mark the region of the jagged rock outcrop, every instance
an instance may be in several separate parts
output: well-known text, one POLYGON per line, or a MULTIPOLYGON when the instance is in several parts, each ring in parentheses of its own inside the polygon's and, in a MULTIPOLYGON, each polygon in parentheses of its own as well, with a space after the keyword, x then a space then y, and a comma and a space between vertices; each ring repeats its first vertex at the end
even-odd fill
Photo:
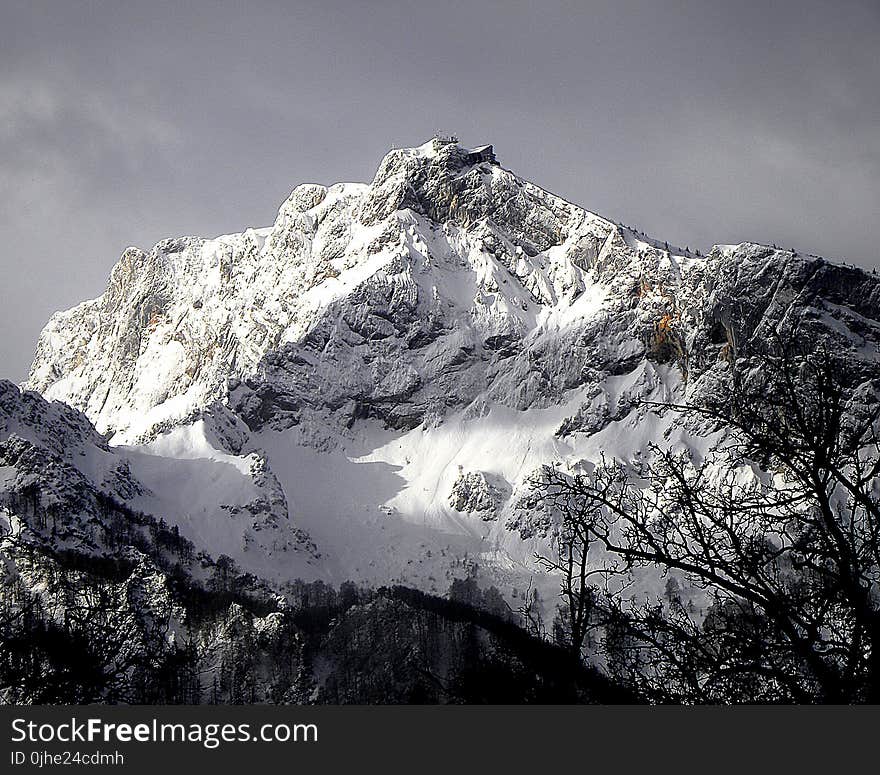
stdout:
POLYGON ((459 512, 477 514, 481 519, 488 521, 496 519, 498 510, 506 498, 502 483, 490 481, 490 476, 481 471, 465 472, 461 470, 450 492, 449 501, 452 508, 459 512))

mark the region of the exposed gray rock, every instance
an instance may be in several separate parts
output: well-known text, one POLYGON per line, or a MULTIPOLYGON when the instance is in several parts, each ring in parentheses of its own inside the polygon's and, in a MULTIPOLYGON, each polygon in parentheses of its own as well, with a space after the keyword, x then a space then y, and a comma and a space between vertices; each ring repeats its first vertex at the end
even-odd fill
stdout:
POLYGON ((459 475, 452 487, 449 497, 449 501, 452 508, 459 512, 474 514, 487 521, 497 519, 499 509, 506 499, 505 489, 510 490, 498 478, 481 471, 466 472, 460 469, 459 475))

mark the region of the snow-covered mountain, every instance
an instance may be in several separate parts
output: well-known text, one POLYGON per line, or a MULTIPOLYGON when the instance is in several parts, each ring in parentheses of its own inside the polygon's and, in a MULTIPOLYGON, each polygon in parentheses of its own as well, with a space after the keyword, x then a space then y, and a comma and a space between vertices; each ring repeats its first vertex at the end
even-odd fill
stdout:
MULTIPOLYGON (((552 518, 531 495, 527 480, 548 461, 576 467, 605 454, 637 459, 652 440, 704 450, 716 430, 685 426, 676 414, 654 411, 641 400, 697 399, 713 389, 739 359, 783 324, 813 331, 877 372, 880 340, 880 282, 875 276, 813 257, 750 243, 715 247, 705 256, 678 249, 571 204, 502 168, 489 147, 470 150, 437 137, 420 147, 390 151, 370 184, 299 185, 282 205, 273 226, 209 239, 189 237, 162 241, 148 253, 129 247, 116 265, 104 295, 53 316, 40 338, 26 388, 67 405, 49 404, 7 384, 0 393, 0 442, 15 437, 49 448, 90 483, 140 511, 161 517, 205 551, 233 556, 243 567, 269 579, 312 578, 407 583, 438 591, 475 564, 514 587, 536 572, 531 556, 552 533, 552 518)), ((22 475, 14 460, 0 469, 6 483, 22 475)))

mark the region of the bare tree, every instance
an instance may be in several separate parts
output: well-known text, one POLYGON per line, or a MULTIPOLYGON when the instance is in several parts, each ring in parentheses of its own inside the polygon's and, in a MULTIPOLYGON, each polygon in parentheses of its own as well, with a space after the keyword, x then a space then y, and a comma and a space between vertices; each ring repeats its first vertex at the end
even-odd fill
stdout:
MULTIPOLYGON (((523 602, 514 612, 518 617, 524 628, 529 634, 538 639, 542 640, 546 639, 546 628, 541 609, 541 603, 538 592, 533 586, 533 581, 531 578, 523 597, 523 602)), ((541 557, 537 556, 538 561, 541 562, 541 557)))
POLYGON ((554 553, 550 555, 536 554, 536 560, 544 570, 558 574, 560 581, 560 594, 563 602, 557 628, 557 639, 568 646, 573 656, 579 660, 589 631, 594 624, 593 617, 595 611, 596 595, 593 580, 604 573, 604 568, 590 567, 590 548, 592 539, 588 515, 577 510, 584 505, 582 499, 568 500, 562 492, 555 492, 556 499, 565 502, 559 505, 569 510, 570 518, 564 520, 555 539, 554 553))
POLYGON ((562 573, 564 603, 577 615, 571 602, 595 595, 594 618, 604 627, 604 653, 609 668, 654 701, 725 702, 729 701, 880 702, 880 445, 877 438, 880 407, 876 382, 859 373, 857 363, 789 345, 738 364, 719 399, 695 405, 660 407, 682 413, 708 430, 731 429, 722 442, 702 460, 654 445, 649 463, 637 465, 604 460, 590 472, 571 474, 549 466, 536 484, 562 515, 563 531, 556 557, 542 563, 562 573), (677 574, 702 595, 700 608, 684 605, 680 595, 641 601, 592 586, 589 574, 622 579, 651 571, 677 574))

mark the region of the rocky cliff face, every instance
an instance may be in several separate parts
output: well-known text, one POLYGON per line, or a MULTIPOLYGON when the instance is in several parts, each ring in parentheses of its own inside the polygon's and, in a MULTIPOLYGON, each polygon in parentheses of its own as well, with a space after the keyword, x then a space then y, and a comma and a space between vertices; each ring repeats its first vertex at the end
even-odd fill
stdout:
MULTIPOLYGON (((466 152, 454 144, 435 141, 419 148, 391 152, 381 164, 372 185, 299 186, 283 204, 274 227, 210 240, 188 238, 163 241, 147 254, 132 247, 123 254, 102 297, 54 317, 41 336, 28 386, 85 412, 118 442, 148 438, 198 413, 216 399, 227 403, 254 428, 274 419, 289 425, 314 412, 330 414, 342 427, 372 416, 393 427, 412 428, 486 394, 521 408, 550 399, 582 381, 584 353, 566 353, 541 379, 522 353, 545 359, 549 354, 539 334, 595 318, 610 290, 634 294, 645 276, 643 315, 628 314, 623 331, 647 341, 649 332, 629 329, 639 316, 643 328, 656 322, 653 307, 665 305, 661 286, 673 287, 692 257, 661 251, 612 223, 563 201, 490 162, 470 166, 466 152), (511 387, 509 377, 527 376, 527 384, 511 387)), ((633 343, 620 357, 635 363, 639 348, 633 343)))
POLYGON ((227 547, 233 555, 282 547, 314 564, 290 563, 291 575, 319 566, 335 578, 400 579, 442 589, 457 566, 478 562, 502 573, 531 574, 530 553, 552 528, 551 518, 529 505, 527 479, 544 463, 587 464, 602 452, 638 457, 652 439, 699 446, 699 431, 645 407, 642 399, 698 399, 782 325, 813 332, 876 372, 880 325, 880 284, 876 277, 816 258, 756 245, 717 246, 705 257, 667 245, 573 205, 450 142, 436 139, 417 148, 392 151, 382 160, 372 184, 299 185, 281 207, 273 227, 210 239, 185 238, 162 241, 148 253, 131 247, 120 257, 103 296, 53 316, 40 338, 27 387, 84 413, 111 445, 98 438, 96 446, 124 460, 138 482, 125 497, 147 510, 162 507, 196 540, 220 542, 230 517, 247 513, 248 524, 227 547), (223 497, 203 498, 204 489, 220 488, 223 497))

